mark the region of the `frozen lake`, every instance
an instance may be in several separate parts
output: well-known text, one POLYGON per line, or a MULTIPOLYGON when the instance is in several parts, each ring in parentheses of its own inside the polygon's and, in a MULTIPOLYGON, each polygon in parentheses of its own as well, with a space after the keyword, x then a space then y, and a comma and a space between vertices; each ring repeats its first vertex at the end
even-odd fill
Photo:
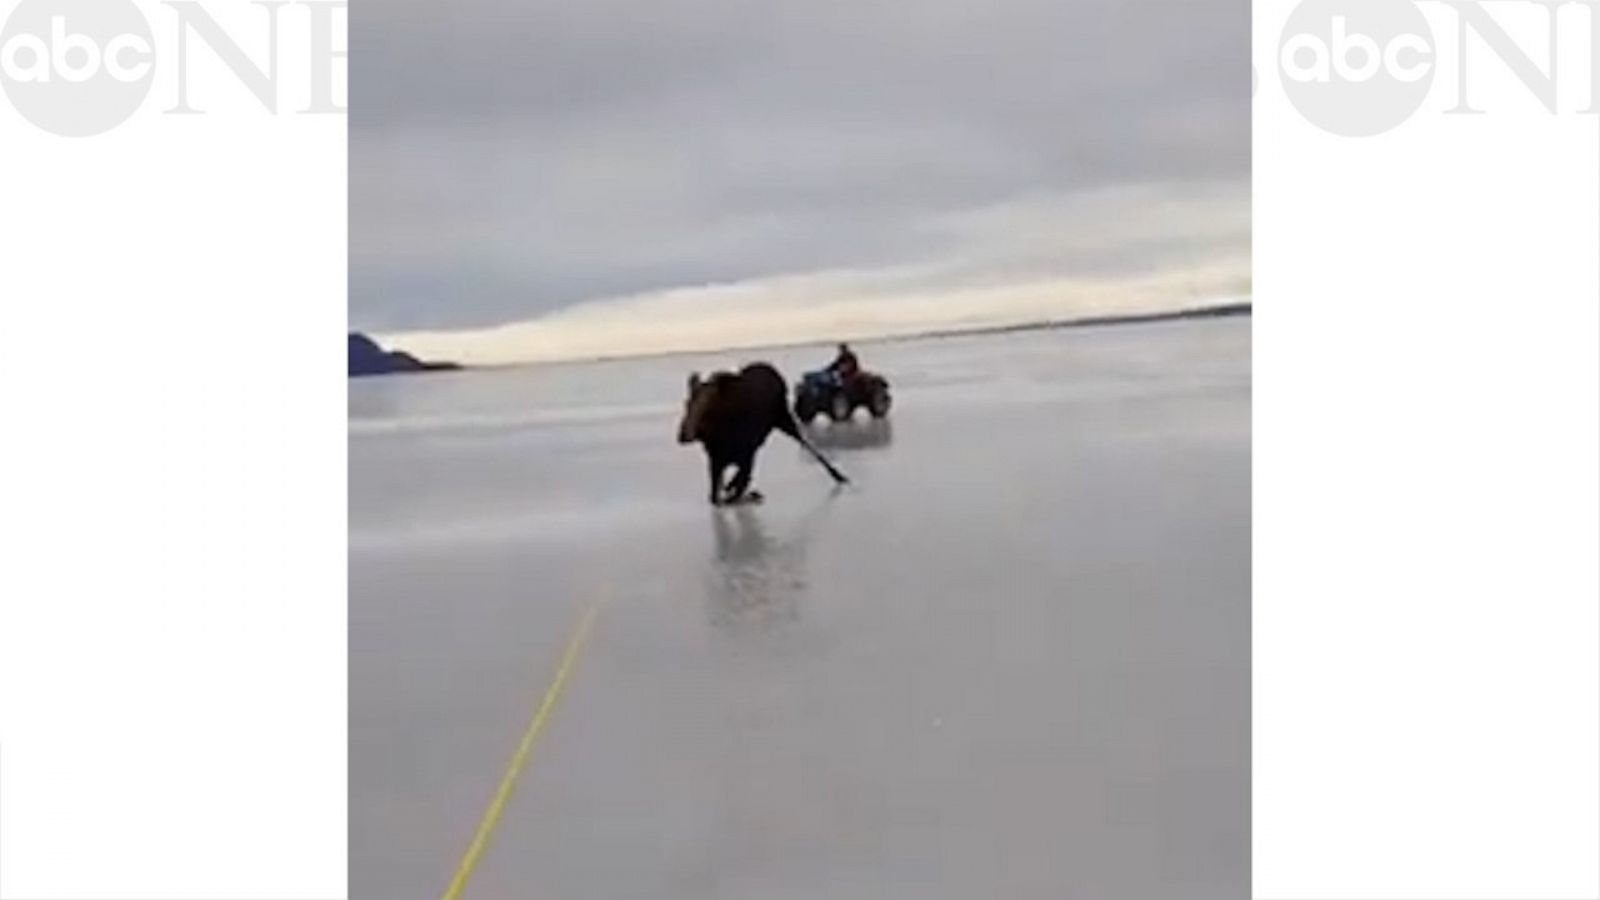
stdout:
POLYGON ((1236 899, 1249 896, 1250 319, 1236 318, 859 345, 863 365, 892 379, 896 404, 887 425, 818 426, 817 439, 856 483, 842 493, 781 434, 768 440, 755 475, 767 503, 728 511, 707 508, 702 451, 673 443, 686 374, 768 357, 792 380, 829 359, 830 347, 360 380, 350 383, 350 863, 352 896, 361 900, 423 900, 444 894, 585 612, 594 623, 461 897, 485 900, 669 898, 1236 899))

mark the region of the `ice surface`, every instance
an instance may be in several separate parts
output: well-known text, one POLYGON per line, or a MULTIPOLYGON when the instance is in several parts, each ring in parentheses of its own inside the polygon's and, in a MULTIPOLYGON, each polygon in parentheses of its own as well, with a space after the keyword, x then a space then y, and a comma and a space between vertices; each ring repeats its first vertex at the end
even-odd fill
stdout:
MULTIPOLYGON (((779 434, 762 450, 755 479, 767 502, 731 511, 707 508, 701 450, 673 443, 685 375, 761 356, 683 357, 364 380, 350 384, 351 879, 361 900, 437 898, 450 878, 586 604, 604 599, 593 634, 464 897, 492 898, 1236 898, 1248 896, 1250 429, 1249 319, 1048 331, 860 346, 863 363, 892 379, 896 406, 886 425, 819 426, 815 435, 856 483, 835 496, 825 474, 779 434)), ((829 359, 829 347, 767 353, 791 381, 829 359)))

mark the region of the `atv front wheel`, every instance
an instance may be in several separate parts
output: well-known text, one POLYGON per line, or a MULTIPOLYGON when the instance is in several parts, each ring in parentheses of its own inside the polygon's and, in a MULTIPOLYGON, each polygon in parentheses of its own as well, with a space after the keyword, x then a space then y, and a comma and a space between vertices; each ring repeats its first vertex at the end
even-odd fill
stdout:
POLYGON ((810 425, 820 411, 815 400, 808 395, 803 395, 795 400, 794 414, 801 424, 810 425))

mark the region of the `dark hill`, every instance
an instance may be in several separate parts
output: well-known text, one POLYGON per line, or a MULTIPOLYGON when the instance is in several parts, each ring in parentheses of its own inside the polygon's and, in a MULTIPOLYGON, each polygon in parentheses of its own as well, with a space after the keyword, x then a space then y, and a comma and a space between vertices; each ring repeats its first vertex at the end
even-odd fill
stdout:
POLYGON ((457 364, 446 362, 426 362, 402 351, 387 351, 366 335, 359 333, 349 333, 348 338, 348 359, 349 377, 360 376, 460 369, 457 364))

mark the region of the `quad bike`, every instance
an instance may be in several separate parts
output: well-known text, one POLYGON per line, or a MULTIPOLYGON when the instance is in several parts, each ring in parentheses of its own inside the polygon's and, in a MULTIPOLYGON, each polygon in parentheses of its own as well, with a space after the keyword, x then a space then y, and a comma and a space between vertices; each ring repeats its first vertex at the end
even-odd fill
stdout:
POLYGON ((890 409, 891 399, 888 382, 880 375, 864 372, 843 380, 836 374, 826 369, 806 373, 796 386, 794 408, 795 415, 803 423, 810 424, 819 413, 826 413, 835 423, 849 420, 857 407, 866 407, 874 419, 883 419, 890 409))

